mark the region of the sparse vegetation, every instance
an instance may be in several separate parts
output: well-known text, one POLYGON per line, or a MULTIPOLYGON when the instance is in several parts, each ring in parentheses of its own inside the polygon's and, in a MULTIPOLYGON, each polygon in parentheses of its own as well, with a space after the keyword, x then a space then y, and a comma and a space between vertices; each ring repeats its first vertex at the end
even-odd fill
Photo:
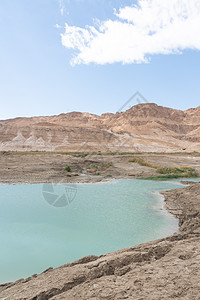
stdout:
POLYGON ((165 167, 158 165, 150 163, 141 158, 138 158, 136 157, 131 159, 130 158, 129 162, 134 162, 140 164, 141 166, 145 166, 156 169, 157 173, 161 174, 161 175, 146 177, 141 177, 138 179, 153 180, 159 180, 157 181, 174 179, 183 178, 197 178, 199 175, 197 171, 194 168, 182 166, 174 167, 165 167))
POLYGON ((101 154, 106 155, 112 155, 112 156, 116 155, 120 155, 124 156, 129 155, 139 155, 144 153, 136 152, 106 152, 101 154))
POLYGON ((102 162, 104 163, 100 163, 99 165, 93 163, 88 166, 87 169, 91 170, 91 169, 103 171, 107 170, 108 168, 112 166, 112 163, 110 162, 102 162))
POLYGON ((70 166, 66 166, 64 169, 64 171, 68 172, 72 172, 71 167, 70 166))
POLYGON ((91 164, 86 168, 89 169, 98 169, 98 166, 95 164, 91 164))
POLYGON ((73 157, 79 157, 84 158, 89 155, 87 154, 89 153, 76 153, 71 155, 75 156, 73 157))
POLYGON ((188 175, 182 176, 174 174, 167 174, 165 175, 150 176, 148 177, 140 177, 137 179, 147 180, 162 181, 170 180, 174 179, 187 178, 195 178, 199 176, 191 177, 193 176, 186 176, 188 175))
POLYGON ((150 163, 141 158, 135 157, 136 158, 132 158, 128 161, 131 162, 137 163, 142 166, 146 166, 151 168, 155 168, 156 169, 157 167, 161 167, 160 166, 150 163))
POLYGON ((142 155, 147 154, 166 155, 179 155, 186 156, 184 155, 200 156, 200 152, 194 152, 196 151, 190 152, 168 152, 170 153, 164 152, 158 152, 160 153, 154 152, 98 152, 76 152, 48 151, 41 151, 37 150, 39 151, 0 151, 0 154, 9 154, 24 155, 28 155, 49 154, 50 154, 71 155, 77 157, 83 157, 83 158, 89 155, 120 155, 124 156, 129 155, 142 155))
POLYGON ((113 176, 111 174, 107 174, 107 175, 105 176, 109 178, 113 176))
POLYGON ((112 163, 110 162, 103 162, 100 166, 101 170, 105 171, 105 170, 109 169, 112 165, 112 163))

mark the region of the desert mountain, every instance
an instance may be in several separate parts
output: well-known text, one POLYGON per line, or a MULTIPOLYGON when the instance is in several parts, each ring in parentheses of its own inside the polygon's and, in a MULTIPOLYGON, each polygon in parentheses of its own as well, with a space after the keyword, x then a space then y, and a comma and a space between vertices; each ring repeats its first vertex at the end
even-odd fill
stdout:
POLYGON ((196 108, 192 108, 185 111, 177 110, 160 106, 153 103, 137 104, 125 112, 113 114, 109 112, 100 116, 87 113, 74 112, 52 116, 24 118, 18 118, 0 121, 0 151, 36 151, 104 151, 116 151, 125 152, 136 151, 162 152, 185 151, 200 151, 200 106, 196 108))

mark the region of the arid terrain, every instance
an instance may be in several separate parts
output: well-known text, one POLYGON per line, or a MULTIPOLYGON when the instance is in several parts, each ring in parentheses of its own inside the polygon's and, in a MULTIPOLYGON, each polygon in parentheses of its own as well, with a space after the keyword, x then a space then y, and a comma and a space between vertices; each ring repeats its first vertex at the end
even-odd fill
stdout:
POLYGON ((31 183, 49 183, 53 182, 58 183, 72 183, 97 182, 109 180, 113 178, 130 178, 147 177, 157 175, 156 170, 146 166, 142 166, 136 163, 131 163, 130 158, 139 157, 151 163, 167 167, 170 166, 186 166, 194 168, 200 175, 200 154, 196 153, 192 154, 145 154, 109 155, 111 154, 102 155, 91 153, 82 156, 81 153, 77 154, 53 153, 39 153, 35 152, 31 153, 5 152, 0 152, 0 183, 4 184, 31 183), (66 166, 70 166, 72 172, 67 172, 64 170, 66 166))
POLYGON ((184 151, 188 152, 200 150, 200 106, 196 108, 192 108, 185 111, 177 110, 160 106, 153 103, 145 103, 136 105, 124 112, 110 113, 105 113, 100 116, 88 113, 73 112, 54 116, 23 118, 19 118, 0 121, 0 151, 93 151, 99 151, 106 152, 111 151, 130 152, 169 152, 184 151))
MULTIPOLYGON (((200 183, 193 183, 184 188, 163 192, 167 209, 179 219, 179 232, 169 237, 107 254, 103 254, 98 257, 92 255, 54 269, 50 268, 39 275, 35 274, 29 278, 19 280, 13 283, 4 284, 0 285, 0 299, 12 300, 19 299, 30 300, 63 299, 72 300, 85 299, 99 300, 106 299, 110 300, 121 299, 147 300, 167 299, 200 300, 200 183)), ((156 170, 128 161, 137 155, 109 155, 89 154, 85 157, 78 154, 42 153, 21 153, 1 152, 0 157, 0 182, 4 184, 58 182, 92 182, 109 180, 113 178, 136 178, 142 176, 156 175, 156 170), (95 175, 93 171, 94 165, 99 167, 99 175, 95 175), (71 166, 71 172, 63 171, 66 166, 71 166), (93 168, 88 168, 91 164, 93 168)), ((149 162, 165 166, 190 166, 200 172, 200 156, 197 152, 193 154, 140 154, 141 157, 149 162)))

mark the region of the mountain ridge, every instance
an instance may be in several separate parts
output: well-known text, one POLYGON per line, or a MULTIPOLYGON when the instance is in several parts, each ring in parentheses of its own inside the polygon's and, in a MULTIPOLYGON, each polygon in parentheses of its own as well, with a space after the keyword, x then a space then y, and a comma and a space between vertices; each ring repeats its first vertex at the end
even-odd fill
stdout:
POLYGON ((39 151, 88 151, 93 150, 104 151, 119 151, 124 152, 128 151, 155 152, 161 152, 186 151, 182 149, 190 151, 200 151, 200 105, 196 108, 191 108, 184 111, 161 106, 154 103, 146 103, 133 106, 126 111, 114 113, 105 113, 100 115, 78 112, 70 112, 52 116, 22 117, 0 121, 0 151, 39 151))

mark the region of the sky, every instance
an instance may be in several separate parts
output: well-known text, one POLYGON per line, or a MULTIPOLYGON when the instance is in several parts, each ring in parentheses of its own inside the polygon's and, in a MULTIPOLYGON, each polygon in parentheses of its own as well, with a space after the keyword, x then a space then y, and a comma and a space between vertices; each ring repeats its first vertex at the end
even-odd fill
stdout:
MULTIPOLYGON (((25 116, 53 115, 75 111, 88 112, 96 114, 118 111, 128 99, 138 91, 149 101, 160 105, 183 110, 200 105, 200 0, 134 0, 0 0, 0 119, 4 119, 25 116)), ((123 109, 127 109, 139 101, 135 98, 123 109)))

